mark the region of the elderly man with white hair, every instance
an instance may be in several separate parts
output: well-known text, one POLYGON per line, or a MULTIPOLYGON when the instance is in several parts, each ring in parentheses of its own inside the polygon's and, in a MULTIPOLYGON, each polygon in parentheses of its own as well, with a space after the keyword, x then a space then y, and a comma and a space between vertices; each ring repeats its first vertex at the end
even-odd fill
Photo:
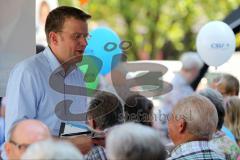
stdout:
POLYGON ((209 147, 209 141, 214 133, 217 127, 218 121, 218 117, 216 109, 214 105, 205 97, 198 95, 192 95, 179 101, 174 108, 172 112, 172 115, 168 123, 169 135, 176 147, 174 149, 171 154, 171 159, 177 160, 188 159, 201 160, 199 159, 218 160, 222 160, 226 158, 217 153, 209 147))
POLYGON ((164 103, 163 107, 164 112, 169 113, 170 113, 173 107, 178 101, 179 100, 190 95, 194 92, 190 85, 196 78, 198 75, 200 70, 203 65, 203 63, 198 54, 194 52, 187 52, 183 54, 180 59, 182 63, 182 67, 180 71, 181 72, 176 73, 171 83, 173 86, 173 90, 168 94, 164 98, 164 103))
MULTIPOLYGON (((194 91, 190 85, 197 77, 203 65, 203 63, 198 54, 194 52, 185 52, 180 59, 182 63, 182 67, 180 71, 176 73, 171 83, 173 87, 172 91, 167 94, 167 95, 163 97, 163 101, 161 109, 161 115, 166 115, 170 114, 173 108, 179 100, 192 94, 194 91)), ((166 137, 168 136, 167 129, 167 119, 161 119, 160 129, 166 137)))
POLYGON ((108 158, 111 160, 148 160, 146 159, 153 160, 164 160, 166 157, 166 152, 164 147, 161 142, 160 134, 155 130, 152 128, 135 123, 131 122, 130 123, 126 123, 118 126, 113 127, 113 128, 107 136, 106 145, 106 149, 108 158))

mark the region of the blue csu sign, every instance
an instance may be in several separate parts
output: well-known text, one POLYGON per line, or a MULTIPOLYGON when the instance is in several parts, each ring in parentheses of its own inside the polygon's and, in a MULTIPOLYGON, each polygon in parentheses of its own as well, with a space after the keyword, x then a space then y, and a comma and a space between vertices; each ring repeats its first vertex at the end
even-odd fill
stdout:
POLYGON ((210 46, 211 48, 216 49, 227 49, 231 46, 230 45, 229 43, 212 43, 210 46))

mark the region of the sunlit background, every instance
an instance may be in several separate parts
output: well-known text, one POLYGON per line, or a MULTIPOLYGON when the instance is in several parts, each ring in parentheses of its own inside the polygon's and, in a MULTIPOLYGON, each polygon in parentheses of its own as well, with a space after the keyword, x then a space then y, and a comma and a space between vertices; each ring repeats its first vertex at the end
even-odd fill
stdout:
MULTIPOLYGON (((148 1, 144 0, 36 0, 36 30, 37 44, 47 45, 45 38, 44 27, 44 18, 50 10, 62 5, 74 6, 75 7, 80 8, 92 15, 92 18, 89 22, 89 30, 102 26, 108 27, 115 31, 120 36, 121 40, 132 41, 132 47, 126 51, 129 60, 158 60, 168 68, 169 72, 164 76, 167 81, 170 81, 173 76, 173 73, 180 70, 178 59, 184 51, 196 51, 196 37, 198 32, 203 25, 212 20, 223 20, 232 12, 240 6, 240 0, 173 0, 169 1, 165 0, 152 0, 148 1), (41 5, 44 1, 48 5, 41 5)), ((231 59, 217 69, 210 67, 208 74, 202 80, 198 88, 203 88, 219 73, 231 73, 240 79, 237 69, 240 67, 240 54, 237 52, 231 57, 231 59)), ((240 49, 240 33, 235 33, 236 37, 237 51, 240 49)))

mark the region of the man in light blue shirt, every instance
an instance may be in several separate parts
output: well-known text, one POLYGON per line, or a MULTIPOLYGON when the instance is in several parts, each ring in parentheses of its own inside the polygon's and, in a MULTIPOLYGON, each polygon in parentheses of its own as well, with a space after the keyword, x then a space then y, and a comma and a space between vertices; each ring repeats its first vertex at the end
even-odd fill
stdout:
POLYGON ((16 65, 11 72, 7 87, 7 91, 6 95, 8 99, 6 113, 6 128, 5 133, 6 139, 8 139, 9 131, 15 123, 23 119, 36 119, 41 121, 48 126, 52 135, 57 136, 59 133, 61 121, 76 121, 71 114, 77 115, 77 114, 85 112, 87 110, 86 97, 85 91, 83 90, 84 86, 83 74, 77 69, 75 64, 81 61, 87 43, 88 29, 87 21, 91 16, 78 9, 71 7, 62 6, 55 9, 49 13, 46 21, 45 30, 49 47, 48 47, 42 52, 16 65), (78 89, 71 94, 71 89, 74 88, 78 89))
MULTIPOLYGON (((86 111, 86 97, 82 96, 77 96, 73 95, 63 94, 53 89, 49 84, 49 79, 51 75, 60 65, 60 64, 51 51, 50 48, 47 47, 43 52, 17 65, 16 66, 11 73, 7 88, 8 106, 6 113, 6 131, 8 131, 14 123, 20 120, 25 119, 37 119, 43 121, 49 128, 52 134, 57 136, 59 132, 61 120, 56 116, 55 112, 55 108, 59 102, 70 99, 74 101, 71 107, 73 113, 80 113, 86 111)), ((70 84, 75 86, 79 86, 84 85, 82 73, 75 69, 64 79, 64 83, 61 87, 66 87, 65 83, 66 84, 70 84)), ((8 133, 6 132, 6 137, 8 133)))

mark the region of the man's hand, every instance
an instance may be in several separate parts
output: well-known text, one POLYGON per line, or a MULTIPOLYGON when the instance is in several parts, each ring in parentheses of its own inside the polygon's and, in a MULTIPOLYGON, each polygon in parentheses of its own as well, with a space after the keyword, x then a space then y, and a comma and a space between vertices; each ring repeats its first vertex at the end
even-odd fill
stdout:
POLYGON ((69 138, 69 141, 75 145, 81 152, 82 154, 86 154, 91 150, 92 146, 92 139, 90 137, 83 135, 79 136, 69 138))
MULTIPOLYGON (((79 135, 81 136, 67 137, 69 138, 63 137, 65 138, 61 137, 60 139, 63 140, 65 140, 70 142, 76 146, 81 152, 82 154, 86 154, 91 150, 92 146, 93 142, 92 144, 92 140, 89 136, 83 135, 79 135)), ((59 138, 57 138, 58 139, 59 141, 59 138)))
POLYGON ((104 147, 105 147, 105 137, 103 138, 93 138, 92 141, 93 144, 98 145, 104 147))

